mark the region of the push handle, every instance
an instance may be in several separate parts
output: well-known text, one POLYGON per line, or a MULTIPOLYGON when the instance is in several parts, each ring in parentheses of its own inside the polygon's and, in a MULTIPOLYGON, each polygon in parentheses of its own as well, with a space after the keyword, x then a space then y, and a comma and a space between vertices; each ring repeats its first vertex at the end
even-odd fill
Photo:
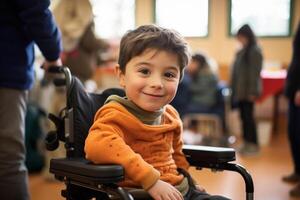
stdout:
POLYGON ((48 68, 47 72, 52 73, 62 73, 63 72, 62 67, 63 66, 53 66, 55 65, 51 66, 48 68))

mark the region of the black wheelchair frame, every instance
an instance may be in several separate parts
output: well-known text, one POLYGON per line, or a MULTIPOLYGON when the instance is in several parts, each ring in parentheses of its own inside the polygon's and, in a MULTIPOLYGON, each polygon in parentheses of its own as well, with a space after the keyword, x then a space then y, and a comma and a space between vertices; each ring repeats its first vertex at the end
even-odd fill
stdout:
MULTIPOLYGON (((62 190, 62 196, 68 200, 79 199, 90 199, 95 197, 97 199, 105 199, 116 195, 125 200, 130 200, 134 197, 127 191, 116 184, 124 179, 124 170, 123 166, 110 164, 106 165, 96 165, 85 159, 83 148, 85 139, 88 133, 88 129, 92 125, 95 112, 102 106, 105 100, 109 95, 114 94, 124 95, 124 92, 120 89, 108 89, 101 94, 87 93, 81 83, 77 78, 72 76, 70 70, 66 67, 54 66, 49 69, 50 73, 64 74, 63 78, 55 78, 53 83, 57 86, 62 86, 66 87, 66 106, 58 117, 49 113, 49 119, 56 125, 56 130, 49 132, 45 140, 47 149, 53 151, 58 147, 60 141, 65 142, 66 154, 66 158, 53 158, 50 162, 50 172, 54 174, 56 179, 65 182, 66 189, 62 190)), ((235 160, 235 150, 231 148, 213 147, 204 146, 184 145, 183 150, 189 163, 197 169, 209 168, 213 171, 220 171, 225 170, 237 172, 241 175, 245 183, 246 200, 253 200, 254 196, 254 189, 252 177, 243 166, 231 162, 235 160)))

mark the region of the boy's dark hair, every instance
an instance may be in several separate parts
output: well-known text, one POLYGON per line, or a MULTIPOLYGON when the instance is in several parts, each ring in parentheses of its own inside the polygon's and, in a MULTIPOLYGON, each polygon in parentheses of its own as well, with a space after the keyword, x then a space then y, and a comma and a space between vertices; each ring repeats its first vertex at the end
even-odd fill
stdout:
POLYGON ((147 49, 151 48, 159 50, 163 50, 177 55, 180 68, 180 77, 182 78, 184 69, 188 64, 190 55, 189 54, 188 46, 186 42, 181 35, 177 32, 173 30, 167 29, 154 25, 143 25, 133 30, 129 31, 122 37, 120 47, 119 58, 118 62, 120 66, 121 71, 125 72, 126 65, 132 58, 141 54, 147 49))

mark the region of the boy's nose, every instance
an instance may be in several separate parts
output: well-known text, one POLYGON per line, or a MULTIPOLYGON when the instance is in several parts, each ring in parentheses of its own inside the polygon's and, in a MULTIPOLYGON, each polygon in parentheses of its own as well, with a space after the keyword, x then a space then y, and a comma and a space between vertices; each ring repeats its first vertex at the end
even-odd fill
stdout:
POLYGON ((163 83, 161 77, 159 76, 153 76, 149 81, 150 86, 153 88, 162 88, 163 87, 163 83))

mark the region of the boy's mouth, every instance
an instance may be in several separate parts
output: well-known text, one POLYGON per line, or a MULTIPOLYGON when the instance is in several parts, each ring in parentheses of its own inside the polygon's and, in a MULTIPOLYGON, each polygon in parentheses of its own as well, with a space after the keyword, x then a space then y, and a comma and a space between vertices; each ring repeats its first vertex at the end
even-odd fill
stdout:
POLYGON ((143 92, 145 93, 143 94, 153 97, 163 97, 163 95, 161 94, 152 94, 143 92))

